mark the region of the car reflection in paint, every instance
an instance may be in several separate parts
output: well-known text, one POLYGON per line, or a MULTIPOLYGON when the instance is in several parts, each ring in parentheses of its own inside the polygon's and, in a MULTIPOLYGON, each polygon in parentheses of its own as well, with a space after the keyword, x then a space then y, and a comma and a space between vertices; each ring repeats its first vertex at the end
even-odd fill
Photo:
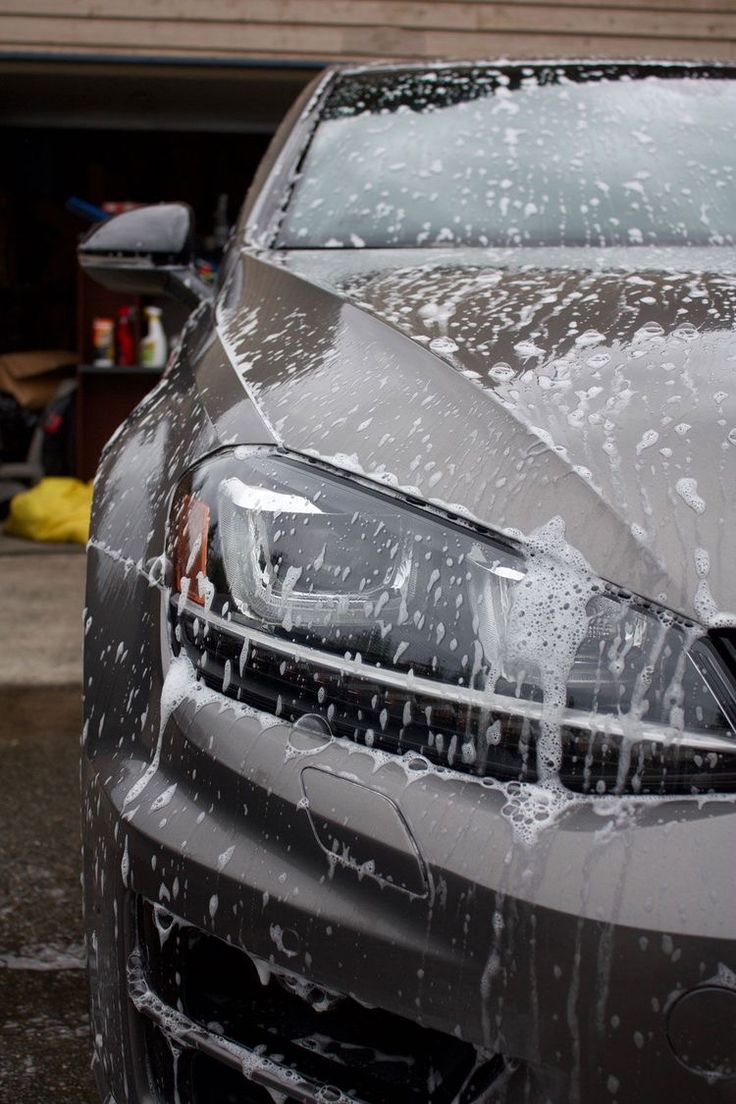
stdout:
POLYGON ((82 265, 110 288, 172 293, 196 306, 164 378, 106 448, 95 489, 86 615, 86 713, 83 760, 86 901, 97 1081, 108 1101, 564 1102, 734 1101, 736 980, 734 846, 736 530, 732 520, 736 435, 733 244, 736 230, 736 96, 731 69, 701 65, 552 64, 375 67, 330 71, 307 92, 278 133, 248 197, 213 297, 191 268, 191 215, 179 204, 130 212, 96 229, 81 247, 82 265))

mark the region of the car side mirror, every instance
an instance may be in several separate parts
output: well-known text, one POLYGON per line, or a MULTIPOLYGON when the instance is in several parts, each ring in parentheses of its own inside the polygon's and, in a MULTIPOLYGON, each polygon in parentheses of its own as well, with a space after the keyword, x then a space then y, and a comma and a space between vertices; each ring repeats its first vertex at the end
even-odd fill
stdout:
POLYGON ((199 276, 194 265, 193 244, 194 217, 190 207, 182 203, 164 203, 132 209, 95 226, 78 245, 78 258, 81 265, 91 278, 110 290, 133 294, 171 296, 191 306, 212 298, 212 290, 199 276))

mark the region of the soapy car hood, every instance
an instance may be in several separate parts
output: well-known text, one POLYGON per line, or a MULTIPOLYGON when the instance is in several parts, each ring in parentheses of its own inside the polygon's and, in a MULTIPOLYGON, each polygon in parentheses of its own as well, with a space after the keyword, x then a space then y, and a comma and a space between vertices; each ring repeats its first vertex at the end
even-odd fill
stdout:
POLYGON ((286 447, 399 488, 500 529, 530 533, 559 516, 568 542, 580 551, 596 574, 708 624, 732 620, 728 612, 736 609, 736 536, 732 508, 736 458, 736 273, 731 249, 661 250, 296 251, 243 256, 224 287, 219 306, 219 331, 233 368, 276 437, 286 447))

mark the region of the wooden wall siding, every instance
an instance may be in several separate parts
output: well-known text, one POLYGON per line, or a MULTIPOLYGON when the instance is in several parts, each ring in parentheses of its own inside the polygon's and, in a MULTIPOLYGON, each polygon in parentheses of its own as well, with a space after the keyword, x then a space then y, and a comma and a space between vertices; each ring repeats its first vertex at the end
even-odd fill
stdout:
POLYGON ((573 56, 577 55, 736 58, 736 0, 518 0, 502 3, 475 0, 207 0, 0 0, 0 51, 121 55, 168 55, 188 57, 245 57, 266 59, 347 60, 368 57, 573 56))

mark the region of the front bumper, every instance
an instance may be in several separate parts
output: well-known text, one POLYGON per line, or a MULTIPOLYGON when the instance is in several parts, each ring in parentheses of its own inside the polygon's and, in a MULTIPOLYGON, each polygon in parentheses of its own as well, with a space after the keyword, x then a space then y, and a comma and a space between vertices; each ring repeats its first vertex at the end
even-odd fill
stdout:
MULTIPOLYGON (((104 1091, 129 1102, 186 1100, 186 1074, 177 1088, 160 1068, 150 1024, 166 1038, 175 1071, 189 1068, 179 1053, 234 1069, 242 1096, 222 1095, 222 1100, 258 1100, 248 1077, 297 1101, 341 1099, 318 1091, 342 1092, 341 1075, 303 1089, 262 1049, 258 1064, 247 1058, 248 1045, 219 1033, 155 991, 141 970, 166 935, 136 920, 145 901, 221 943, 246 950, 262 974, 268 967, 298 989, 305 979, 325 992, 345 996, 344 1018, 367 1004, 425 1029, 428 1052, 465 1042, 477 1050, 479 1066, 508 1055, 520 1068, 495 1066, 505 1095, 480 1099, 572 1101, 735 1101, 736 1071, 723 1031, 733 1030, 736 892, 731 871, 736 812, 728 801, 578 801, 540 832, 531 846, 513 836, 513 795, 416 760, 409 763, 270 720, 191 685, 162 729, 158 767, 132 803, 129 796, 150 763, 144 751, 121 761, 115 753, 85 760, 87 912, 99 1081, 104 1091), (702 1012, 681 1036, 682 1009, 694 992, 702 1012)), ((352 1095, 366 1104, 405 1097, 352 1095)))

